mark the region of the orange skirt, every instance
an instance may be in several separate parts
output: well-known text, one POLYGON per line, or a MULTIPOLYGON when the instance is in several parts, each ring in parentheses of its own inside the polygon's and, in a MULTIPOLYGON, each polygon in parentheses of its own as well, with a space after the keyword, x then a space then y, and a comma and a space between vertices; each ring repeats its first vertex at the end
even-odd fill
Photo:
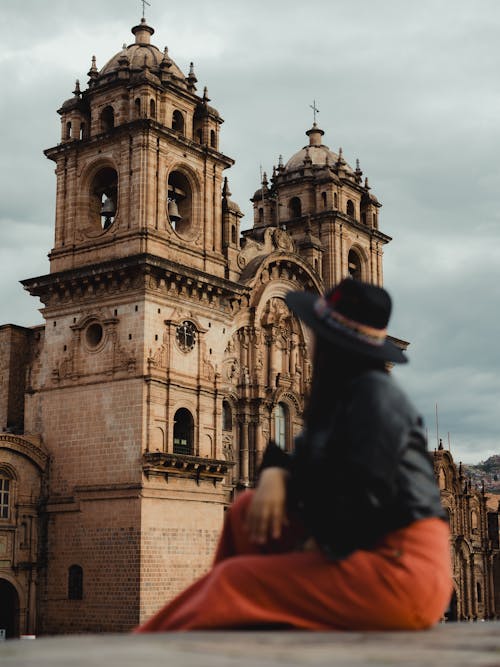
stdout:
POLYGON ((139 633, 230 628, 288 628, 323 631, 329 630, 378 631, 424 629, 438 622, 447 608, 452 592, 452 581, 448 525, 438 518, 423 519, 385 536, 373 551, 357 550, 344 560, 330 561, 319 551, 291 551, 294 538, 293 529, 287 529, 283 538, 264 553, 261 547, 250 542, 244 527, 246 513, 253 491, 247 491, 240 496, 228 512, 212 569, 133 632, 139 633))

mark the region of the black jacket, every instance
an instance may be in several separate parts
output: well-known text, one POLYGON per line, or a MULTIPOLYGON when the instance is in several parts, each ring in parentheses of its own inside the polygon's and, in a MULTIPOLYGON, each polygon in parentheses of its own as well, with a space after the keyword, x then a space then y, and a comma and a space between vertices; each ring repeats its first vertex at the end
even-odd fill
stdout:
POLYGON ((427 449, 422 419, 391 376, 380 371, 369 371, 353 379, 342 400, 337 403, 326 426, 321 429, 310 428, 297 437, 293 454, 287 454, 273 443, 269 444, 264 454, 261 469, 272 466, 284 467, 290 471, 289 496, 290 504, 301 512, 307 529, 327 555, 335 559, 344 558, 355 550, 372 548, 383 535, 423 518, 432 517, 448 518, 441 505, 439 491, 434 477, 432 461, 427 449))

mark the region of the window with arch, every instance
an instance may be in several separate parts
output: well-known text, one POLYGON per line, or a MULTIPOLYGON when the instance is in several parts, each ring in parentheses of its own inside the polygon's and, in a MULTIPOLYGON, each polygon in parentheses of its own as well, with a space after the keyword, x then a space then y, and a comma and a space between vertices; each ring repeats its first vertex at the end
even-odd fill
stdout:
POLYGON ((12 495, 12 477, 6 470, 0 469, 0 519, 10 519, 10 511, 12 495))
POLYGON ((231 431, 233 427, 232 412, 231 406, 228 401, 224 400, 222 407, 222 429, 225 431, 231 431))
POLYGON ((288 407, 284 402, 279 402, 274 408, 272 413, 274 433, 274 441, 281 449, 287 449, 289 427, 288 429, 289 412, 288 407))
POLYGON ((291 218, 296 218, 301 216, 302 214, 301 200, 297 197, 293 197, 290 201, 288 206, 289 216, 291 218))
POLYGON ((71 122, 67 122, 66 125, 65 139, 71 139, 71 132, 72 126, 71 122))
POLYGON ((81 566, 74 564, 69 567, 68 572, 68 599, 73 600, 83 600, 83 569, 81 566))
POLYGON ((82 123, 81 121, 80 126, 79 136, 80 140, 87 138, 86 137, 86 125, 83 121, 82 123))
POLYGON ((216 149, 217 145, 216 140, 216 132, 213 130, 211 130, 210 133, 210 147, 216 149))
POLYGON ((174 414, 173 450, 175 454, 193 455, 194 420, 190 412, 185 408, 181 408, 174 414))
POLYGON ((180 134, 184 134, 184 117, 182 113, 178 110, 174 110, 172 117, 172 129, 180 134))
POLYGON ((362 264, 361 259, 359 255, 355 250, 351 249, 348 255, 348 272, 350 277, 357 280, 362 280, 362 264))
POLYGON ((141 116, 141 102, 140 98, 136 98, 134 102, 134 106, 135 116, 136 118, 140 118, 141 116))
POLYGON ((326 192, 322 192, 321 195, 323 208, 326 209, 327 207, 327 194, 326 192))
POLYGON ((150 102, 150 117, 154 119, 156 118, 156 105, 155 100, 151 99, 150 102))
POLYGON ((355 217, 355 207, 353 201, 349 199, 348 201, 347 199, 346 210, 347 215, 352 216, 350 217, 355 217))
POLYGON ((178 234, 188 233, 192 225, 193 210, 192 191, 190 183, 187 177, 182 173, 178 171, 174 171, 170 173, 168 180, 168 197, 167 208, 168 218, 172 226, 178 234))
POLYGON ((258 210, 258 220, 261 224, 264 220, 264 210, 261 206, 258 210))
POLYGON ((476 510, 472 510, 471 515, 471 527, 472 531, 477 532, 478 526, 479 524, 478 519, 478 515, 476 510))
POLYGON ((231 243, 234 245, 236 245, 237 241, 237 237, 236 228, 234 225, 231 228, 231 243))
POLYGON ((114 111, 112 106, 106 106, 101 113, 101 131, 105 132, 110 130, 115 127, 115 122, 114 111))
POLYGON ((95 175, 91 183, 90 196, 90 222, 93 227, 99 226, 103 230, 108 229, 113 223, 116 217, 118 198, 118 175, 115 169, 111 167, 102 167, 95 175))
POLYGON ((334 204, 334 208, 337 209, 338 207, 338 197, 337 193, 334 193, 333 198, 334 204))

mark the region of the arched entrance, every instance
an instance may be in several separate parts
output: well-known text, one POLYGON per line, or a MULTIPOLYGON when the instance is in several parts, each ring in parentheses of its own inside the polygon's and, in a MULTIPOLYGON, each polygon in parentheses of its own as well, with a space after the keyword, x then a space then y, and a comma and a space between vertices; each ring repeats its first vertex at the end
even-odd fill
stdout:
POLYGON ((6 629, 6 638, 19 637, 19 596, 14 586, 9 582, 4 579, 0 579, 0 629, 6 629))

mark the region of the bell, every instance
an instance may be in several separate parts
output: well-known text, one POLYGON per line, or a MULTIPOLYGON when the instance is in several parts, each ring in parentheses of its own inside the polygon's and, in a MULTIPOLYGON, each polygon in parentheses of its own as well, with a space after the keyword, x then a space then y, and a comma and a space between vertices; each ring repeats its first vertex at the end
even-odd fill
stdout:
POLYGON ((178 208, 177 203, 175 199, 169 199, 168 202, 168 215, 170 220, 175 223, 179 222, 181 219, 178 208))
POLYGON ((102 205, 101 210, 101 216, 105 218, 103 225, 103 230, 108 229, 111 225, 113 221, 112 219, 116 214, 114 202, 107 196, 102 205))
POLYGON ((107 196, 103 203, 101 209, 101 216, 106 217, 113 217, 115 214, 115 206, 112 200, 108 197, 107 196))

